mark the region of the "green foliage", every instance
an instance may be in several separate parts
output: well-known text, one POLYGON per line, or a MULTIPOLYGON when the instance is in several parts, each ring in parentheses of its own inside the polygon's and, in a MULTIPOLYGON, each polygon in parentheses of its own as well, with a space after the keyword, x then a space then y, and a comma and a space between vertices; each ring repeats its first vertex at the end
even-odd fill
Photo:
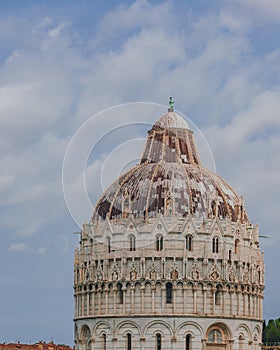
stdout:
POLYGON ((276 319, 270 319, 266 326, 266 322, 264 322, 263 327, 263 342, 266 343, 273 343, 280 342, 280 318, 276 319))

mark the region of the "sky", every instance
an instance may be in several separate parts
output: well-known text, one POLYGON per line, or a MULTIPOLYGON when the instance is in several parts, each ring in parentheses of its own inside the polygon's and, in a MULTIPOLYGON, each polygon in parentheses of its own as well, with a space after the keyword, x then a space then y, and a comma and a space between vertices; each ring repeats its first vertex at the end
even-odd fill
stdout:
POLYGON ((245 200, 245 206, 251 221, 259 224, 261 234, 270 238, 261 240, 261 249, 265 251, 266 277, 264 316, 267 319, 280 317, 279 227, 280 195, 279 177, 280 165, 280 0, 186 0, 155 1, 23 0, 0 0, 0 240, 0 311, 0 342, 36 342, 42 340, 73 345, 73 255, 79 240, 77 233, 82 223, 90 219, 94 204, 107 186, 117 175, 135 164, 140 157, 147 131, 151 125, 166 109, 169 97, 173 96, 176 110, 185 115, 197 138, 204 165, 216 170, 245 200))

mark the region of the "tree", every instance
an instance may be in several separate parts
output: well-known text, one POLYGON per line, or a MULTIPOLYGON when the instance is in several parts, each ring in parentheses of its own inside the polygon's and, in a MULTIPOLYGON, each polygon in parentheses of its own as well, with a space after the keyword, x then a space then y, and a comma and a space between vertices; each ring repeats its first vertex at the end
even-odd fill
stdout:
POLYGON ((264 343, 268 343, 273 342, 273 343, 278 342, 280 342, 280 318, 277 319, 269 319, 267 326, 265 322, 264 321, 263 332, 263 341, 264 343))

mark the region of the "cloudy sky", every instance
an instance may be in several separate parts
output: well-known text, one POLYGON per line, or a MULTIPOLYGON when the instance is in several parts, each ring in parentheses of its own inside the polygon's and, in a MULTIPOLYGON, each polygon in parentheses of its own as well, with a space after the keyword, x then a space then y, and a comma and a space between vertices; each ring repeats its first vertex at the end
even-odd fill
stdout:
POLYGON ((121 171, 137 162, 146 132, 150 125, 164 110, 170 96, 174 97, 176 109, 187 116, 198 138, 201 132, 204 136, 199 143, 206 166, 214 167, 245 199, 246 209, 253 223, 259 223, 261 234, 271 237, 260 242, 266 259, 266 285, 264 315, 266 319, 280 317, 279 228, 280 194, 279 178, 280 162, 280 0, 201 0, 139 1, 10 0, 0 2, 0 206, 0 228, 1 234, 0 257, 1 288, 0 309, 0 342, 8 341, 35 342, 41 340, 73 344, 73 306, 72 287, 73 253, 79 237, 72 232, 79 231, 79 225, 90 218, 92 207, 105 186, 121 171), (62 173, 64 159, 63 184, 62 173))

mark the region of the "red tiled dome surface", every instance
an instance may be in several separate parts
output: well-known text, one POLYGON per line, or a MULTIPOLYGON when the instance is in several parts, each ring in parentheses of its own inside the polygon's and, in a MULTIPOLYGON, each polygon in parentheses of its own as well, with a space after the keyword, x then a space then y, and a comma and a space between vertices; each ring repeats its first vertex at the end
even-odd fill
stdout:
POLYGON ((167 215, 185 216, 189 213, 195 216, 204 218, 216 216, 222 218, 229 218, 235 222, 238 218, 247 219, 241 199, 227 183, 220 177, 201 166, 193 137, 193 133, 188 129, 188 125, 185 120, 171 109, 157 120, 149 132, 141 160, 139 164, 118 178, 103 194, 97 204, 93 216, 93 222, 106 219, 114 219, 123 218, 131 214, 136 218, 144 219, 154 217, 160 213, 167 215))

